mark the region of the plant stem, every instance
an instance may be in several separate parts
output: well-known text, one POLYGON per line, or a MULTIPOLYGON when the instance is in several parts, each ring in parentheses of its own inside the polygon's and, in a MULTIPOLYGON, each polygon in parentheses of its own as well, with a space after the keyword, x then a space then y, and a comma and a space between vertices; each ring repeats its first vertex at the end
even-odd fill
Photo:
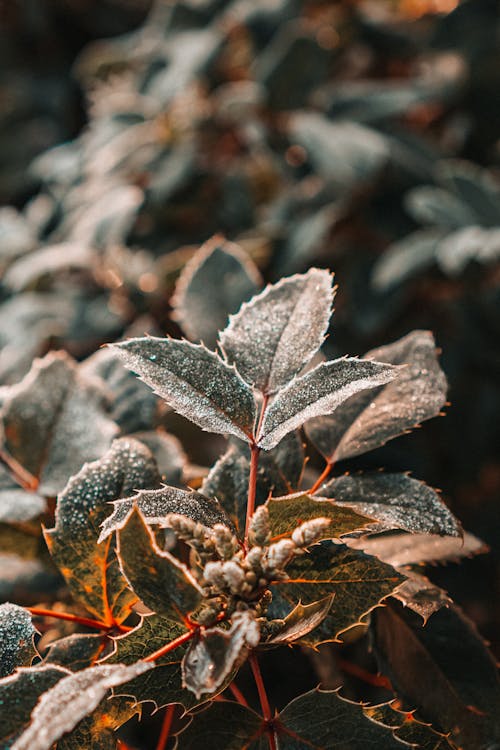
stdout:
POLYGON ((274 728, 273 725, 273 718, 267 694, 256 654, 252 653, 249 659, 250 664, 258 692, 263 716, 266 726, 266 731, 268 738, 269 746, 269 750, 277 750, 277 746, 274 728))
POLYGON ((327 461, 325 468, 311 488, 308 491, 308 493, 312 494, 318 490, 319 488, 328 477, 335 463, 327 461))
POLYGON ((169 704, 166 709, 160 734, 156 748, 156 750, 165 750, 167 742, 169 738, 171 728, 175 711, 175 704, 169 704))
POLYGON ((359 679, 368 684, 378 687, 382 687, 388 690, 392 690, 392 686, 390 680, 386 677, 382 675, 377 675, 369 672, 358 665, 343 659, 339 658, 337 663, 342 671, 359 679))
POLYGON ((234 681, 228 686, 228 688, 240 705, 248 707, 248 703, 245 698, 243 694, 237 686, 234 681))
POLYGON ((58 612, 42 608, 30 607, 25 608, 34 616, 47 617, 74 622, 85 626, 102 630, 109 630, 111 626, 96 620, 78 616, 70 613, 58 612))
POLYGON ((250 471, 248 491, 246 515, 245 536, 245 544, 246 544, 250 527, 251 519, 254 513, 255 508, 255 504, 257 484, 257 478, 258 464, 260 449, 255 443, 250 446, 251 455, 250 464, 250 471))
POLYGON ((153 662, 157 660, 171 651, 189 641, 200 629, 198 628, 188 631, 151 654, 144 659, 145 662, 153 662))

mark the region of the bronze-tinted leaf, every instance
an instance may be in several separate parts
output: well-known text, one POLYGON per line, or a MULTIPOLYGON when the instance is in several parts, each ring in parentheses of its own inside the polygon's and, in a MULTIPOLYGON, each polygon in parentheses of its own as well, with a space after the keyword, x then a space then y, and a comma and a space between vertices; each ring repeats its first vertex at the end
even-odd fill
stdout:
POLYGON ((373 721, 391 729, 397 738, 420 750, 449 750, 452 746, 445 735, 435 731, 430 725, 421 722, 416 719, 413 712, 403 712, 394 707, 397 702, 386 703, 364 708, 365 714, 373 721))
POLYGON ((85 466, 70 481, 58 499, 55 528, 45 531, 45 536, 50 553, 64 576, 74 596, 81 601, 94 616, 106 623, 121 622, 127 617, 136 598, 127 585, 120 571, 116 557, 114 540, 109 538, 99 545, 100 526, 111 509, 110 502, 133 493, 140 486, 158 486, 159 478, 155 462, 149 450, 139 442, 129 438, 122 438, 115 441, 103 458, 85 466))
POLYGON ((70 477, 78 472, 84 463, 98 458, 106 451, 118 428, 106 415, 104 409, 104 393, 98 382, 85 379, 78 371, 75 363, 63 351, 47 355, 43 360, 36 360, 31 370, 19 384, 10 387, 0 411, 0 420, 2 427, 2 440, 5 459, 16 471, 18 466, 42 495, 55 495, 61 491, 70 477))
POLYGON ((463 557, 468 557, 488 551, 487 545, 469 532, 465 532, 463 538, 455 537, 442 537, 437 535, 400 533, 394 534, 385 534, 346 540, 350 547, 363 550, 370 555, 374 555, 385 562, 396 567, 414 564, 455 561, 463 557))
POLYGON ((270 644, 289 643, 304 637, 316 628, 324 619, 327 615, 331 607, 334 595, 321 600, 307 605, 298 604, 283 621, 283 625, 281 629, 273 634, 266 642, 270 644))
POLYGON ((265 505, 268 509, 271 533, 273 537, 279 536, 290 535, 300 524, 318 517, 330 519, 330 525, 326 528, 324 538, 329 539, 339 538, 343 535, 363 528, 371 523, 370 519, 349 508, 344 508, 327 499, 316 498, 302 492, 284 497, 270 498, 265 505))
POLYGON ((362 454, 380 446, 424 421, 439 414, 446 401, 447 382, 437 360, 434 338, 430 332, 416 330, 392 344, 368 352, 363 359, 408 366, 400 370, 398 377, 377 391, 366 391, 354 395, 338 408, 333 417, 324 416, 307 423, 306 432, 310 440, 329 462, 333 462, 362 454))
MULTIPOLYGON (((299 601, 306 605, 334 594, 334 599, 329 613, 317 629, 302 640, 309 645, 317 645, 322 642, 336 640, 339 634, 356 624, 371 610, 395 590, 405 578, 397 570, 373 557, 341 545, 325 542, 311 548, 307 553, 299 557, 295 557, 287 567, 288 579, 273 584, 272 589, 282 602, 293 608, 299 601)), ((282 610, 276 615, 271 609, 272 615, 282 616, 288 612, 282 610)))
POLYGON ((136 595, 143 601, 145 605, 159 614, 171 620, 183 623, 187 615, 198 607, 203 594, 201 589, 187 567, 169 553, 159 548, 140 511, 135 506, 131 511, 124 525, 118 532, 118 553, 121 569, 136 595))
POLYGON ((219 331, 225 328, 230 314, 236 313, 242 304, 258 291, 261 284, 260 274, 251 260, 238 245, 225 241, 221 236, 216 236, 204 244, 185 266, 178 280, 174 296, 171 301, 174 311, 173 317, 177 320, 188 337, 195 341, 201 341, 210 348, 215 348, 219 331))
POLYGON ((237 703, 227 702, 214 702, 205 710, 194 715, 188 727, 177 737, 176 750, 230 750, 268 750, 268 739, 264 733, 264 723, 262 718, 252 710, 237 703))
POLYGON ((258 446, 268 450, 277 445, 287 433, 300 427, 308 420, 318 416, 332 413, 344 402, 358 392, 374 388, 389 382, 398 376, 399 370, 391 365, 351 358, 344 358, 329 362, 324 362, 302 376, 295 379, 280 391, 265 412, 258 438, 258 446))
POLYGON ((218 355, 202 346, 179 340, 148 337, 132 339, 114 346, 126 365, 135 372, 161 397, 177 412, 191 421, 205 431, 233 435, 247 441, 252 436, 256 411, 254 398, 251 390, 234 369, 228 366, 218 355))
POLYGON ((120 665, 96 666, 65 676, 51 688, 44 693, 32 712, 30 725, 12 746, 13 750, 47 750, 66 733, 70 731, 83 719, 95 710, 110 688, 119 685, 152 668, 150 664, 140 662, 129 666, 120 665))
POLYGON ((265 393, 273 393, 292 379, 310 360, 323 343, 331 313, 333 298, 332 275, 326 271, 312 268, 306 274, 292 276, 268 287, 248 303, 243 304, 240 311, 230 318, 230 323, 220 336, 220 345, 227 360, 234 365, 246 381, 265 393))
POLYGON ((397 528, 414 533, 423 533, 456 536, 461 536, 461 526, 440 498, 437 492, 422 482, 412 478, 405 474, 394 474, 376 473, 356 476, 346 475, 333 479, 318 491, 321 496, 332 498, 339 505, 350 508, 375 520, 380 530, 397 528))
POLYGON ((445 591, 434 584, 424 576, 418 574, 413 571, 404 571, 408 577, 392 596, 399 601, 406 607, 419 614, 423 621, 423 625, 425 625, 430 616, 443 607, 451 606, 452 600, 445 591))
POLYGON ((36 631, 32 623, 31 615, 26 609, 11 603, 0 604, 0 677, 4 677, 10 674, 19 666, 29 666, 37 653, 34 644, 34 638, 36 631))
POLYGON ((105 635, 99 634, 74 634, 59 639, 50 644, 42 662, 47 665, 54 665, 63 667, 72 671, 78 671, 94 665, 98 659, 102 656, 107 644, 107 639, 105 635))

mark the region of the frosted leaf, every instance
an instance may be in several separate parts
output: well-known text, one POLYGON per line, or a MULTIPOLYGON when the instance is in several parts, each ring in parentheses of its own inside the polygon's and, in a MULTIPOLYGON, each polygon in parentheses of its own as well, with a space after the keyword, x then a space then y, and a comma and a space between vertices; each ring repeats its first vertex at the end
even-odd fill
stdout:
POLYGON ((99 542, 102 542, 114 532, 122 528, 133 506, 136 505, 149 525, 165 525, 165 517, 171 514, 178 514, 186 516, 194 521, 210 527, 220 522, 232 528, 232 524, 224 510, 216 500, 208 498, 197 492, 184 490, 174 487, 165 486, 157 490, 143 490, 127 499, 114 502, 114 512, 103 522, 99 542))
POLYGON ((452 601, 446 592, 434 584, 427 578, 412 571, 406 570, 406 574, 408 577, 393 595, 395 599, 399 600, 404 606, 419 614, 425 625, 430 616, 442 608, 450 605, 452 601))
POLYGON ((455 561, 463 557, 469 557, 489 551, 487 545, 481 540, 468 532, 465 532, 463 538, 449 536, 445 537, 427 534, 414 534, 404 533, 363 537, 356 539, 344 539, 350 547, 362 550, 397 568, 407 565, 455 561))
POLYGON ((333 499, 336 505, 350 508, 377 521, 376 530, 392 529, 397 528, 414 533, 422 533, 457 536, 462 536, 461 526, 440 498, 437 492, 422 482, 412 478, 405 474, 393 474, 377 473, 358 476, 345 475, 332 480, 318 491, 321 496, 333 499))
POLYGON ((53 687, 44 693, 32 712, 30 725, 13 745, 11 750, 50 750, 51 746, 66 733, 72 730, 80 720, 92 713, 110 689, 136 677, 154 667, 144 662, 139 662, 131 666, 117 665, 105 665, 92 667, 64 677, 53 687))
POLYGON ((103 656, 104 646, 102 634, 85 634, 73 633, 75 634, 60 638, 49 645, 47 652, 44 657, 43 663, 47 665, 54 665, 63 667, 72 671, 78 671, 94 665, 99 657, 103 656))
POLYGON ((0 678, 10 674, 19 666, 29 666, 32 660, 37 654, 34 644, 34 636, 36 632, 29 612, 23 608, 11 603, 0 604, 0 678))
POLYGON ((398 369, 390 365, 351 358, 344 358, 330 362, 322 363, 311 371, 300 377, 295 379, 278 394, 265 413, 260 432, 257 438, 259 446, 267 450, 274 447, 288 432, 298 428, 307 420, 320 415, 330 414, 349 398, 360 391, 385 384, 397 377, 399 373, 398 369))
POLYGON ((244 302, 257 292, 261 284, 260 274, 254 264, 238 245, 225 241, 221 236, 216 236, 203 245, 185 266, 178 280, 171 304, 174 309, 173 318, 177 320, 188 337, 193 340, 203 341, 209 348, 215 348, 219 331, 227 325, 228 316, 236 312, 244 302))
POLYGON ((227 631, 217 627, 204 630, 199 637, 192 641, 182 661, 182 674, 183 686, 192 691, 198 699, 204 694, 212 694, 218 691, 233 674, 246 658, 250 649, 256 647, 259 642, 259 627, 250 611, 238 612, 233 615, 231 628, 227 631))
POLYGON ((160 479, 154 460, 149 450, 139 442, 128 438, 122 438, 115 441, 103 458, 85 466, 70 481, 58 498, 54 528, 45 532, 46 542, 53 559, 60 569, 74 595, 100 620, 106 622, 110 619, 110 606, 114 620, 121 621, 129 614, 134 598, 120 572, 115 552, 114 539, 104 544, 98 542, 101 524, 111 510, 111 502, 134 493, 139 486, 158 486, 160 479))
POLYGON ((40 278, 48 276, 55 277, 58 273, 72 269, 82 270, 89 269, 98 262, 98 258, 94 250, 87 245, 74 242, 64 242, 59 244, 46 246, 31 253, 27 256, 21 258, 11 265, 5 275, 3 281, 7 288, 16 292, 21 291, 34 285, 40 278))
POLYGON ((310 360, 323 343, 330 317, 333 298, 332 275, 326 271, 312 268, 306 274, 292 276, 268 287, 249 302, 244 304, 236 315, 230 317, 229 325, 220 335, 220 345, 227 360, 234 365, 245 380, 263 392, 272 393, 291 380, 310 360))
POLYGON ((6 461, 15 467, 19 465, 31 478, 31 482, 41 494, 53 495, 62 490, 69 477, 78 472, 84 462, 96 459, 105 452, 117 431, 117 427, 104 412, 104 395, 98 383, 84 378, 79 374, 75 362, 63 352, 57 352, 35 361, 30 371, 20 383, 8 389, 0 414, 3 448, 6 461))
POLYGON ((310 421, 305 425, 306 434, 314 445, 330 463, 362 454, 380 446, 426 420, 439 414, 446 401, 447 381, 437 359, 434 338, 430 332, 417 330, 393 343, 368 352, 363 359, 408 366, 400 369, 398 377, 379 390, 362 392, 351 397, 336 411, 334 417, 322 417, 310 421))
POLYGON ((161 397, 176 411, 206 431, 224 434, 229 433, 246 441, 252 436, 256 410, 252 391, 233 368, 228 367, 220 357, 203 346, 177 340, 149 337, 133 339, 114 345, 127 366, 135 372, 161 397))

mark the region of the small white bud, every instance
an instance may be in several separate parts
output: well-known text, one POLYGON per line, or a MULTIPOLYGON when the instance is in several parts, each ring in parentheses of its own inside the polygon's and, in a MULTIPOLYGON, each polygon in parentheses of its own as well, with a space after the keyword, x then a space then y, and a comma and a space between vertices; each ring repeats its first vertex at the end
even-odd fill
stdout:
POLYGON ((208 562, 205 566, 203 576, 205 581, 210 585, 222 590, 226 589, 226 582, 222 567, 222 563, 218 562, 208 562))
POLYGON ((228 561, 222 564, 222 569, 224 578, 232 594, 239 594, 245 581, 245 573, 241 566, 236 561, 228 561))
POLYGON ((286 565, 296 552, 296 546, 292 540, 288 539, 282 539, 268 547, 267 556, 266 572, 273 574, 275 571, 280 570, 286 565))
POLYGON ((266 506, 259 506, 253 515, 250 523, 249 536, 249 540, 252 545, 265 546, 269 545, 270 537, 269 514, 266 506))
POLYGON ((305 522, 295 529, 291 538, 297 547, 304 548, 316 542, 322 538, 330 524, 330 520, 326 518, 321 517, 305 522))

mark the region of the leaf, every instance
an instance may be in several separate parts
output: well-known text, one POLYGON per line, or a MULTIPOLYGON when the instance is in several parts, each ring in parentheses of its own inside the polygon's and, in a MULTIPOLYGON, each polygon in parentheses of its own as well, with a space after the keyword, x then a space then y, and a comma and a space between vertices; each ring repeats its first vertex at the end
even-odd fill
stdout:
POLYGON ((34 657, 38 655, 34 643, 34 638, 36 631, 33 625, 30 613, 23 608, 11 603, 0 604, 0 678, 5 677, 10 674, 19 666, 29 666, 34 657))
POLYGON ((159 548, 140 511, 135 506, 131 511, 124 525, 118 532, 118 553, 121 569, 133 590, 146 606, 163 616, 179 623, 184 623, 185 617, 196 608, 202 599, 203 593, 201 589, 187 567, 169 553, 159 548))
POLYGON ((65 676, 51 688, 45 692, 32 712, 30 725, 13 745, 11 750, 50 750, 51 745, 76 726, 79 721, 93 712, 110 688, 119 685, 152 668, 150 664, 140 662, 134 665, 128 666, 120 665, 96 666, 65 676))
POLYGON ((442 188, 431 186, 420 186, 409 191, 404 198, 405 208, 418 223, 430 225, 435 225, 449 229, 455 229, 477 223, 477 215, 469 205, 453 194, 442 188))
POLYGON ((220 357, 203 346, 177 340, 149 337, 133 339, 113 345, 128 367, 134 371, 161 397, 177 412, 205 431, 224 434, 229 433, 246 441, 252 437, 256 412, 252 391, 235 370, 226 365, 220 357))
POLYGON ((267 735, 263 735, 264 727, 263 719, 252 710, 237 703, 226 701, 222 703, 212 702, 207 709, 194 715, 191 722, 185 730, 177 737, 176 750, 222 750, 268 750, 267 735))
POLYGON ((291 701, 278 715, 280 750, 302 750, 307 747, 323 750, 385 750, 404 750, 407 745, 396 738, 391 730, 373 721, 364 713, 362 705, 348 700, 340 696, 338 691, 325 691, 317 689, 308 692, 291 701))
POLYGON ((128 438, 122 438, 114 441, 110 449, 100 460, 85 465, 77 475, 72 478, 58 498, 54 528, 44 532, 48 548, 54 561, 65 578, 74 596, 99 620, 106 623, 122 622, 129 614, 136 597, 129 589, 120 571, 116 556, 114 540, 110 539, 99 545, 100 527, 110 509, 110 502, 133 493, 138 486, 155 486, 160 482, 155 462, 149 450, 139 442, 128 438))
POLYGON ((272 537, 290 535, 300 524, 318 517, 328 518, 331 522, 325 532, 325 539, 338 539, 343 535, 362 528, 370 523, 370 520, 356 512, 325 499, 311 497, 309 494, 298 493, 293 495, 269 499, 266 504, 269 514, 269 520, 272 537))
POLYGON ((4 458, 16 470, 19 465, 23 472, 28 474, 32 484, 43 495, 54 495, 63 489, 69 477, 79 471, 83 463, 96 459, 105 452, 117 431, 116 425, 105 415, 103 407, 104 394, 96 383, 85 379, 79 374, 75 363, 64 352, 56 352, 36 361, 27 376, 17 385, 10 387, 0 412, 4 458))
POLYGON ((47 504, 45 499, 39 495, 21 488, 14 480, 4 466, 0 466, 0 550, 4 553, 11 553, 18 554, 26 559, 32 559, 39 554, 41 534, 40 525, 41 518, 47 509, 47 504))
POLYGON ((322 417, 308 422, 305 428, 308 438, 330 463, 366 453, 382 445, 424 421, 439 414, 446 401, 447 382, 437 360, 434 339, 430 332, 417 330, 389 345, 368 352, 364 359, 390 363, 394 365, 408 365, 399 371, 398 376, 378 391, 368 391, 356 394, 346 401, 335 413, 335 417, 322 417))
POLYGON ((281 439, 289 432, 300 427, 308 420, 318 416, 332 413, 344 402, 358 392, 388 383, 399 375, 397 368, 377 362, 368 361, 351 358, 343 358, 334 361, 323 363, 304 375, 295 379, 278 393, 264 413, 261 429, 257 438, 259 447, 269 450, 278 444, 281 439))
POLYGON ((245 660, 251 648, 255 648, 259 641, 259 627, 251 611, 235 612, 232 618, 232 623, 229 630, 224 630, 219 627, 205 629, 196 636, 190 644, 182 661, 182 673, 183 685, 199 699, 204 695, 213 695, 228 683, 228 678, 234 678, 234 673, 245 660))
POLYGON ((133 704, 131 700, 104 698, 91 715, 86 717, 70 732, 62 737, 57 744, 57 750, 85 750, 96 747, 100 750, 118 750, 116 730, 137 714, 141 715, 141 707, 133 704))
POLYGON ((323 642, 337 640, 340 634, 354 625, 358 624, 369 611, 376 607, 402 583, 404 576, 392 567, 372 557, 351 549, 345 546, 327 542, 314 546, 305 554, 292 560, 287 567, 288 579, 273 583, 271 589, 274 595, 281 600, 281 612, 277 615, 273 609, 274 601, 270 611, 272 616, 283 616, 286 605, 295 607, 298 602, 308 604, 333 595, 334 599, 329 613, 320 626, 302 641, 306 644, 315 646, 323 642))
POLYGON ((55 641, 50 644, 42 662, 47 665, 55 665, 63 667, 72 671, 78 671, 94 665, 106 647, 106 637, 101 634, 88 634, 84 635, 78 634, 73 634, 55 641))
POLYGON ((266 644, 289 643, 302 638, 315 629, 324 619, 327 615, 331 607, 333 599, 333 595, 308 605, 298 604, 283 621, 283 625, 281 629, 274 633, 271 637, 266 640, 266 644))
POLYGON ((455 561, 463 557, 468 557, 488 551, 487 545, 469 532, 465 532, 463 538, 434 536, 429 534, 410 534, 406 533, 375 536, 348 540, 349 546, 357 549, 361 549, 396 567, 407 565, 427 563, 455 561))
POLYGON ((60 586, 61 580, 53 566, 47 567, 38 559, 23 559, 20 555, 0 553, 0 599, 5 600, 14 600, 21 603, 32 605, 40 601, 41 597, 52 596, 60 586))
POLYGON ((398 701, 391 703, 386 703, 371 707, 364 707, 364 713, 375 722, 392 729, 395 737, 413 746, 417 746, 421 750, 448 750, 452 747, 445 736, 435 731, 427 724, 421 722, 416 719, 413 712, 404 712, 394 708, 398 701))
POLYGON ((217 523, 232 526, 230 519, 218 502, 193 491, 188 491, 173 487, 165 486, 158 490, 143 490, 127 499, 114 502, 114 512, 103 522, 99 542, 106 539, 114 532, 123 528, 133 507, 137 506, 148 525, 155 525, 166 526, 165 518, 170 514, 181 514, 210 528, 217 523))
POLYGON ((373 266, 372 283, 377 292, 389 292, 404 282, 434 265, 436 257, 436 252, 440 242, 448 234, 446 229, 433 227, 415 231, 400 240, 389 245, 373 266))
MULTIPOLYGON (((500 228, 487 229, 474 225, 462 228, 451 233, 441 241, 437 248, 436 257, 438 264, 444 273, 455 277, 464 272, 468 264, 474 261, 478 263, 492 264, 500 260, 500 228)), ((500 212, 498 219, 500 223, 500 212)))
POLYGON ((451 606, 452 601, 445 591, 432 583, 427 578, 412 571, 405 571, 409 578, 393 593, 393 597, 399 601, 406 607, 419 614, 423 621, 423 625, 425 625, 430 616, 443 607, 451 606))
POLYGON ((30 668, 20 668, 11 675, 0 681, 0 703, 2 710, 2 721, 0 725, 0 741, 7 741, 6 747, 10 747, 13 740, 29 722, 31 713, 40 697, 53 687, 61 678, 69 675, 68 670, 48 665, 38 665, 30 668))
POLYGON ((135 433, 133 437, 141 442, 149 448, 155 458, 162 480, 170 485, 181 486, 185 467, 189 462, 180 442, 175 436, 167 433, 160 429, 155 431, 148 431, 135 433))
POLYGON ((378 473, 355 476, 346 475, 333 479, 318 491, 321 496, 332 498, 337 505, 352 509, 379 522, 380 530, 399 528, 414 533, 424 533, 461 537, 462 533, 461 526, 440 498, 437 492, 424 483, 414 479, 405 474, 393 474, 378 473))
POLYGON ((470 621, 466 619, 457 607, 443 608, 431 616, 424 628, 417 614, 404 609, 400 604, 392 602, 372 615, 372 628, 376 655, 381 669, 390 679, 399 695, 416 707, 423 720, 431 722, 436 729, 451 733, 452 740, 463 747, 487 747, 492 741, 500 739, 500 724, 498 720, 498 707, 500 703, 500 683, 495 663, 470 621))
MULTIPOLYGON (((242 533, 245 527, 246 509, 250 471, 250 451, 248 446, 240 441, 231 441, 229 448, 213 467, 203 483, 201 491, 205 496, 217 498, 229 515, 238 530, 242 533)), ((257 474, 256 499, 256 506, 261 505, 272 494, 282 495, 291 491, 299 485, 304 463, 304 452, 301 438, 297 432, 291 432, 271 451, 264 453, 260 456, 257 474)))
POLYGON ((229 326, 220 335, 219 342, 226 359, 235 366, 245 380, 264 393, 271 394, 287 383, 307 364, 323 343, 331 313, 333 294, 331 273, 313 268, 305 274, 292 276, 266 288, 248 303, 243 304, 240 311, 230 318, 229 326))
POLYGON ((215 236, 204 244, 185 266, 178 280, 171 304, 174 310, 172 317, 179 322, 183 330, 190 339, 202 342, 210 348, 215 348, 219 331, 225 328, 229 315, 237 312, 241 305, 256 293, 261 285, 261 279, 257 268, 239 246, 225 240, 220 236, 215 236))

